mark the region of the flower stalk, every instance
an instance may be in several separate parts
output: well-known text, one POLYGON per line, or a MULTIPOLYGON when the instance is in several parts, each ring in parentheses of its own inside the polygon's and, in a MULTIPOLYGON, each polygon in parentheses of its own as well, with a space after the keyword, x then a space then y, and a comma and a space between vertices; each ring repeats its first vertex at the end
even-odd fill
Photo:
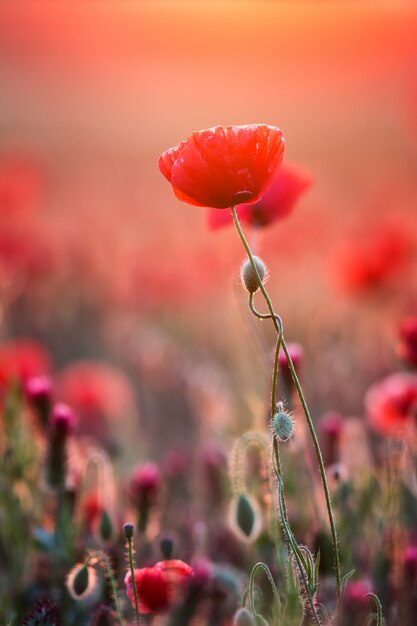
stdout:
MULTIPOLYGON (((339 598, 341 587, 340 560, 339 555, 337 533, 331 501, 323 459, 318 439, 310 413, 293 363, 283 334, 282 324, 279 316, 275 313, 271 299, 263 284, 256 265, 253 254, 242 230, 235 207, 231 207, 232 215, 236 229, 250 261, 254 272, 258 279, 260 289, 269 310, 269 314, 262 314, 257 311, 253 304, 253 294, 251 294, 249 301, 249 305, 252 312, 255 316, 261 319, 271 319, 275 327, 278 337, 274 363, 273 381, 271 405, 273 409, 272 415, 275 408, 276 380, 278 368, 278 357, 281 344, 286 356, 291 375, 295 385, 305 416, 316 453, 319 464, 319 468, 326 501, 327 510, 331 531, 333 548, 337 595, 339 598)), ((279 456, 276 452, 276 466, 281 474, 281 467, 279 461, 279 456)), ((277 452, 277 447, 274 446, 277 452)))

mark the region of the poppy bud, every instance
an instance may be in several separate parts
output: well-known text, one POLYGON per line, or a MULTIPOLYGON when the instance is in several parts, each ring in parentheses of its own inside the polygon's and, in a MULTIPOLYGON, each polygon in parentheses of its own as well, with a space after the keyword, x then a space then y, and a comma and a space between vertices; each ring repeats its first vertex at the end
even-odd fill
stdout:
POLYGON ((146 463, 134 470, 130 483, 130 492, 132 501, 136 508, 138 513, 138 530, 143 533, 146 529, 151 508, 155 505, 160 491, 160 473, 157 465, 153 463, 146 463))
POLYGON ((262 527, 262 519, 258 504, 250 495, 240 494, 233 499, 231 509, 231 524, 233 529, 241 540, 247 542, 254 542, 258 537, 262 527))
POLYGON ((255 619, 253 615, 248 609, 243 607, 238 610, 235 614, 233 618, 233 626, 256 626, 255 619))
MULTIPOLYGON (((240 271, 240 275, 242 283, 249 293, 254 293, 258 290, 260 285, 258 277, 254 269, 250 260, 248 259, 243 263, 240 271)), ((254 255, 253 259, 260 279, 263 284, 266 274, 267 270, 266 266, 262 260, 258 257, 254 255)))
POLYGON ((159 545, 161 553, 165 560, 169 560, 173 558, 172 557, 174 550, 174 542, 172 538, 173 537, 165 536, 160 540, 160 544, 159 545))
POLYGON ((110 517, 108 513, 104 509, 101 516, 99 529, 101 538, 105 541, 109 541, 111 539, 113 532, 113 525, 110 517))
POLYGON ((74 600, 83 600, 91 595, 95 591, 97 584, 97 577, 96 570, 90 565, 83 563, 79 563, 72 568, 67 578, 66 585, 69 593, 74 600))
POLYGON ((123 525, 123 531, 126 539, 128 539, 128 540, 133 538, 134 530, 134 526, 133 524, 128 522, 123 525))
POLYGON ((284 442, 289 440, 293 434, 294 430, 294 425, 292 417, 288 413, 283 410, 279 410, 281 411, 276 412, 273 418, 273 430, 275 434, 279 441, 284 442))

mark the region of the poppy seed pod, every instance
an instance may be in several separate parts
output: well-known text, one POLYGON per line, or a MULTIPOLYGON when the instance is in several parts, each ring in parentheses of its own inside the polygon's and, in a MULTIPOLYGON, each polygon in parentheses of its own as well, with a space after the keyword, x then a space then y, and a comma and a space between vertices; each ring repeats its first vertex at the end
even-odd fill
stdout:
MULTIPOLYGON (((241 268, 240 275, 242 283, 249 293, 255 293, 259 289, 260 285, 258 277, 254 269, 250 260, 248 258, 243 264, 241 268)), ((267 271, 266 266, 262 260, 258 257, 254 255, 254 261, 259 277, 263 284, 267 271)))

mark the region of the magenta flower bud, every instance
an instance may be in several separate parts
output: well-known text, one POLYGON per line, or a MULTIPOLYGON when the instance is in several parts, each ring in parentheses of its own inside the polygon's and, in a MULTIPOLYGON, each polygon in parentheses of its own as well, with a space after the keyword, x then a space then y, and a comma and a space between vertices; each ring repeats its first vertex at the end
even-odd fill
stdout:
POLYGON ((43 427, 47 424, 52 404, 52 390, 53 388, 51 379, 48 376, 43 375, 39 376, 35 376, 28 379, 25 388, 25 394, 28 402, 37 414, 43 427))
MULTIPOLYGON (((304 353, 303 349, 301 345, 297 343, 290 343, 287 345, 289 354, 293 363, 297 376, 300 376, 300 372, 304 353)), ((282 349, 281 349, 278 363, 280 372, 283 379, 288 390, 292 390, 293 386, 293 382, 291 372, 288 363, 286 355, 282 349)))
POLYGON ((340 438, 344 427, 344 421, 342 416, 338 413, 334 411, 330 411, 321 417, 319 428, 320 428, 322 453, 324 459, 325 465, 332 465, 338 462, 338 450, 340 438))
POLYGON ((359 580, 348 580, 346 584, 344 595, 344 601, 345 611, 347 615, 353 614, 356 615, 368 607, 369 607, 370 601, 368 594, 373 592, 373 587, 371 581, 367 579, 361 579, 359 580))
POLYGON ((59 403, 54 406, 52 412, 50 416, 50 424, 54 431, 64 437, 65 437, 72 433, 75 427, 77 421, 74 413, 71 408, 67 405, 63 403, 59 403))
POLYGON ((149 462, 135 469, 131 478, 129 488, 131 499, 138 512, 138 531, 143 533, 146 529, 150 511, 157 501, 160 489, 160 475, 158 467, 156 464, 149 462))

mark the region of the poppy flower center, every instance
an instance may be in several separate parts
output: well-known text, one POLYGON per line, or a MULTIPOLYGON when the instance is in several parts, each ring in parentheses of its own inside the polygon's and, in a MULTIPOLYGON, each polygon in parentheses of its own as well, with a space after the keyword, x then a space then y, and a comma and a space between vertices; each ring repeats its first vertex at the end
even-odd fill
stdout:
POLYGON ((247 190, 246 190, 235 193, 233 197, 233 205, 235 206, 238 204, 245 203, 251 200, 253 196, 253 193, 247 190))

